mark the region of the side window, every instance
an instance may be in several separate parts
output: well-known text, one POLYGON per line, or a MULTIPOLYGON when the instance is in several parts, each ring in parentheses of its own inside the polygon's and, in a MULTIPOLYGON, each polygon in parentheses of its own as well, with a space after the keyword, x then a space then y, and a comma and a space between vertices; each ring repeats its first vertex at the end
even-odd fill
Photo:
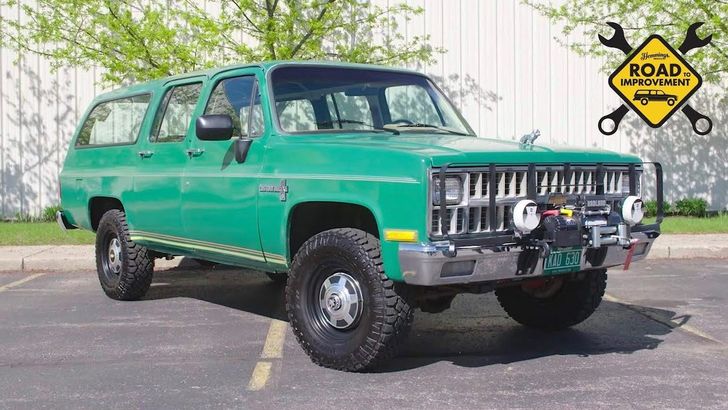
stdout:
POLYGON ((311 101, 306 99, 300 99, 278 102, 276 104, 276 108, 281 126, 284 130, 291 132, 299 132, 315 130, 318 128, 316 123, 315 114, 311 101))
POLYGON ((401 121, 415 123, 431 124, 436 125, 443 125, 433 102, 430 96, 424 88, 417 85, 403 85, 399 86, 390 87, 385 90, 385 97, 389 110, 392 122, 401 121))
POLYGON ((137 139, 146 112, 150 101, 150 94, 144 94, 100 103, 93 108, 82 126, 75 144, 76 147, 115 144, 133 144, 137 139))
POLYGON ((176 86, 167 91, 160 105, 156 115, 150 138, 151 142, 176 142, 184 140, 190 125, 191 119, 199 97, 202 85, 201 83, 196 83, 184 85, 176 86))
POLYGON ((264 131, 264 122, 259 91, 255 77, 250 75, 222 80, 216 85, 211 94, 207 105, 204 114, 227 114, 233 119, 234 127, 233 137, 247 136, 250 116, 250 137, 260 136, 264 131))

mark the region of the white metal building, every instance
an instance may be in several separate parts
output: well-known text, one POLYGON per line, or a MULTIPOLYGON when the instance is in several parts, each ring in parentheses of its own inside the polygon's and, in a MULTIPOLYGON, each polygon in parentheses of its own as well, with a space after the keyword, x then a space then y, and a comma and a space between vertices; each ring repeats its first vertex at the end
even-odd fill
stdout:
MULTIPOLYGON (((691 100, 691 104, 714 119, 713 132, 705 137, 695 135, 686 119, 679 112, 660 129, 650 129, 633 113, 627 114, 615 136, 603 136, 597 129, 597 121, 619 105, 619 101, 607 84, 607 76, 600 70, 602 61, 578 56, 568 51, 556 38, 568 42, 584 40, 579 32, 565 39, 559 28, 518 0, 406 0, 409 4, 423 7, 426 13, 400 26, 407 36, 429 34, 433 45, 448 50, 437 62, 421 69, 436 78, 480 136, 515 139, 537 127, 543 133, 539 143, 566 144, 636 153, 644 159, 664 162, 666 172, 666 192, 671 201, 686 196, 701 196, 708 200, 714 210, 725 208, 728 201, 728 126, 723 120, 725 109, 720 90, 703 88, 691 100)), ((58 203, 58 176, 70 138, 80 116, 93 96, 102 91, 96 83, 98 72, 69 67, 52 73, 49 63, 36 56, 20 56, 12 50, 1 49, 0 63, 0 217, 12 217, 18 214, 39 214, 43 208, 58 203)), ((3 8, 2 16, 18 15, 17 9, 3 8)))

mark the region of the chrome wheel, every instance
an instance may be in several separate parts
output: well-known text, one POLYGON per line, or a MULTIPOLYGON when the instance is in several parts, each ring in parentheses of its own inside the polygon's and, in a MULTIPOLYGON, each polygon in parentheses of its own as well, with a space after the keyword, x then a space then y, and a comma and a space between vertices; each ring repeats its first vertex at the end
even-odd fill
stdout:
POLYGON ((321 286, 319 294, 319 307, 325 321, 330 325, 338 329, 346 329, 350 328, 356 324, 360 317, 363 309, 363 299, 361 290, 358 282, 348 274, 342 272, 338 272, 325 279, 321 286))
POLYGON ((108 257, 107 262, 109 270, 113 273, 117 275, 121 272, 122 266, 121 255, 122 251, 121 244, 117 237, 115 237, 110 240, 108 247, 108 257))

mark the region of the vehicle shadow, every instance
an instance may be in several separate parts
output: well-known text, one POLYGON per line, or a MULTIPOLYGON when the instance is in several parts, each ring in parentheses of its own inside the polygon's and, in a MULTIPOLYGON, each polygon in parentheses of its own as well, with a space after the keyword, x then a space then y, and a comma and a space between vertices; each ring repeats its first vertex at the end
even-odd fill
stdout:
POLYGON ((638 351, 656 349, 673 329, 655 319, 668 321, 678 315, 672 311, 603 301, 596 312, 584 322, 572 328, 560 331, 542 331, 521 326, 507 316, 501 309, 494 294, 459 296, 453 304, 453 309, 438 315, 431 315, 418 311, 410 337, 398 358, 379 370, 381 372, 394 372, 416 368, 440 362, 448 362, 465 367, 478 367, 496 364, 506 364, 553 356, 579 356, 587 358, 591 356, 607 354, 631 354, 638 351), (649 312, 649 316, 639 312, 649 312))
MULTIPOLYGON (((478 367, 496 364, 506 364, 559 355, 575 355, 585 357, 607 354, 629 354, 639 351, 656 349, 673 329, 663 323, 677 318, 677 314, 669 310, 604 301, 591 318, 571 329, 555 332, 540 331, 521 326, 509 318, 498 304, 493 294, 481 295, 460 295, 454 300, 452 309, 439 314, 431 314, 417 311, 410 335, 399 355, 376 372, 397 372, 430 365, 439 362, 446 362, 465 367, 478 367)), ((224 267, 204 268, 191 261, 183 261, 180 267, 160 272, 155 277, 153 285, 145 299, 191 298, 262 316, 287 321, 284 303, 283 287, 268 279, 264 273, 224 267)), ((680 317, 680 325, 688 322, 690 317, 680 317)))
POLYGON ((184 258, 178 267, 155 273, 154 279, 151 287, 144 299, 149 300, 176 298, 191 298, 266 317, 287 321, 284 299, 283 286, 277 284, 268 278, 264 273, 221 265, 210 268, 198 265, 194 260, 184 258))

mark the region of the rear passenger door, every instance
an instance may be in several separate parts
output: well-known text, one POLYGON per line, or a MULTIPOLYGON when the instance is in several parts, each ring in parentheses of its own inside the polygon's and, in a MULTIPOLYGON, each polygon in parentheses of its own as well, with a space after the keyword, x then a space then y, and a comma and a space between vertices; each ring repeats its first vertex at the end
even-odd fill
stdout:
POLYGON ((191 153, 188 157, 183 183, 182 202, 182 218, 187 238, 194 244, 197 256, 202 259, 247 265, 252 267, 263 266, 265 261, 261 248, 257 217, 258 173, 261 168, 266 139, 264 112, 258 85, 262 73, 260 69, 247 68, 223 73, 212 80, 204 93, 209 96, 199 109, 198 114, 227 114, 233 119, 234 127, 233 138, 225 141, 203 141, 193 136, 190 142, 191 153), (242 164, 235 161, 233 148, 234 140, 241 136, 249 137, 253 140, 246 159, 242 164))
POLYGON ((141 236, 151 242, 161 244, 160 248, 164 248, 168 245, 173 248, 180 247, 183 243, 177 239, 184 236, 184 230, 181 221, 181 189, 183 172, 188 160, 187 151, 190 137, 193 133, 192 119, 203 84, 203 78, 189 78, 168 83, 165 87, 158 105, 151 128, 138 153, 139 172, 135 178, 135 196, 138 202, 134 205, 136 216, 134 229, 137 236, 141 236))

